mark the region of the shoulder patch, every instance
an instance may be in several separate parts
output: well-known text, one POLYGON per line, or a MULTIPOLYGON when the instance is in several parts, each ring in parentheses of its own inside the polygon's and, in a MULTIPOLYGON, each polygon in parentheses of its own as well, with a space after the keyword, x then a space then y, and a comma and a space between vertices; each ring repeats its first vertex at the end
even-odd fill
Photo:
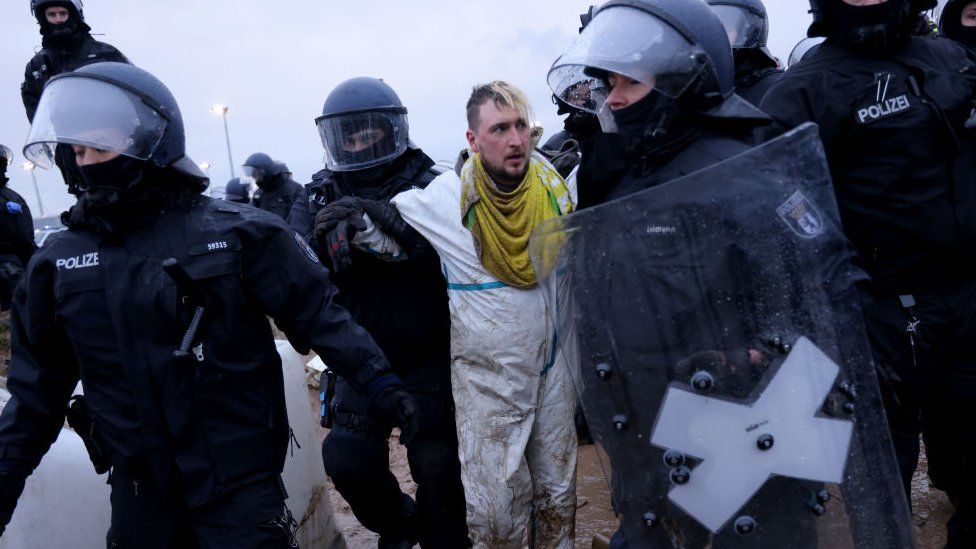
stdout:
POLYGON ((319 264, 320 262, 316 253, 308 244, 301 235, 294 231, 293 235, 295 240, 300 248, 313 263, 319 264))

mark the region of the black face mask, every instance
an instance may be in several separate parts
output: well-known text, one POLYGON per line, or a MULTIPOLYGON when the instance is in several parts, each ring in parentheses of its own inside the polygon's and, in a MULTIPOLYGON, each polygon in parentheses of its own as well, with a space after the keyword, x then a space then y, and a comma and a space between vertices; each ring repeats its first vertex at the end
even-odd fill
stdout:
POLYGON ((830 37, 850 49, 863 54, 883 54, 899 49, 907 42, 910 36, 910 28, 913 21, 910 15, 910 2, 906 0, 889 0, 880 4, 865 6, 852 6, 841 0, 834 0, 835 21, 830 37))
POLYGON ((617 133, 639 138, 652 148, 658 144, 663 146, 680 139, 698 124, 698 116, 682 107, 680 100, 672 99, 652 89, 649 94, 637 102, 624 108, 611 112, 617 127, 617 133))
POLYGON ((594 136, 602 131, 598 116, 585 112, 577 112, 570 113, 564 124, 564 128, 571 137, 578 140, 583 140, 590 139, 594 136))
POLYGON ((83 166, 79 166, 82 181, 79 185, 79 191, 88 194, 102 194, 109 191, 113 191, 119 195, 137 186, 142 180, 147 167, 147 162, 121 155, 116 158, 105 162, 83 166))
POLYGON ((4 157, 0 157, 0 187, 6 186, 9 181, 9 179, 6 174, 8 165, 5 155, 4 157))
POLYGON ((962 24, 962 12, 968 2, 961 1, 956 3, 947 5, 942 15, 941 24, 941 30, 943 35, 964 45, 970 48, 976 47, 976 27, 967 27, 962 24))
POLYGON ((255 184, 262 190, 266 192, 272 191, 282 186, 284 178, 284 176, 280 174, 272 176, 265 175, 260 178, 255 180, 255 184))
POLYGON ((409 161, 409 157, 406 153, 391 161, 368 169, 346 172, 338 172, 336 176, 343 193, 373 200, 388 200, 397 194, 400 188, 404 186, 404 182, 395 177, 403 170, 405 165, 409 161))

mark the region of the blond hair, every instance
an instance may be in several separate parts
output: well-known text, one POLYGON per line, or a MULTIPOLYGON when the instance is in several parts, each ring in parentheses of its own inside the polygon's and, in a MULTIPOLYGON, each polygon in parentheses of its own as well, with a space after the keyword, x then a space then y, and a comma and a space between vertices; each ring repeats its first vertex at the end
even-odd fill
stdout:
POLYGON ((532 108, 526 95, 518 88, 504 81, 495 81, 475 86, 468 101, 466 110, 469 129, 474 130, 479 123, 480 107, 492 99, 498 108, 502 109, 506 108, 518 111, 525 122, 529 123, 532 119, 532 108))

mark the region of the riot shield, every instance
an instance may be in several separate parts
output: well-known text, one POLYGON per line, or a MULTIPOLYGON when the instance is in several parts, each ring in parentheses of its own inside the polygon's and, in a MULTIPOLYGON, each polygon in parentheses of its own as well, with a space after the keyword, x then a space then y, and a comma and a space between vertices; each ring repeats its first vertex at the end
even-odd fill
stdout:
POLYGON ((630 547, 912 547, 914 538, 862 321, 857 284, 865 277, 851 262, 852 253, 842 231, 826 163, 815 126, 808 124, 746 153, 664 185, 541 225, 533 236, 531 254, 592 432, 607 457, 614 504, 630 547))

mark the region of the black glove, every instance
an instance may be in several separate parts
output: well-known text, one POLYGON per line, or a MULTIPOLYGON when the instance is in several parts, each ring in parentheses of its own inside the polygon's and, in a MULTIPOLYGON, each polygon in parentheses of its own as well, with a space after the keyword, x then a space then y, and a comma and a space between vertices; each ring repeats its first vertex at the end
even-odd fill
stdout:
POLYGON ((0 535, 1 537, 11 519, 17 504, 19 498, 24 489, 26 478, 25 474, 13 471, 0 471, 0 535))
POLYGON ((368 413, 370 417, 379 423, 394 424, 398 426, 401 432, 400 439, 401 444, 408 445, 417 434, 420 429, 418 406, 414 397, 406 391, 400 379, 394 374, 384 374, 371 381, 368 386, 368 392, 371 400, 368 413))
POLYGON ((425 239, 403 219, 396 207, 390 202, 376 200, 358 199, 363 210, 377 227, 397 242, 409 257, 419 256, 420 248, 428 245, 425 239))
POLYGON ((359 199, 349 196, 345 196, 323 207, 316 215, 314 225, 314 236, 317 240, 334 231, 341 221, 347 222, 358 231, 366 231, 366 224, 362 217, 364 212, 359 199))

